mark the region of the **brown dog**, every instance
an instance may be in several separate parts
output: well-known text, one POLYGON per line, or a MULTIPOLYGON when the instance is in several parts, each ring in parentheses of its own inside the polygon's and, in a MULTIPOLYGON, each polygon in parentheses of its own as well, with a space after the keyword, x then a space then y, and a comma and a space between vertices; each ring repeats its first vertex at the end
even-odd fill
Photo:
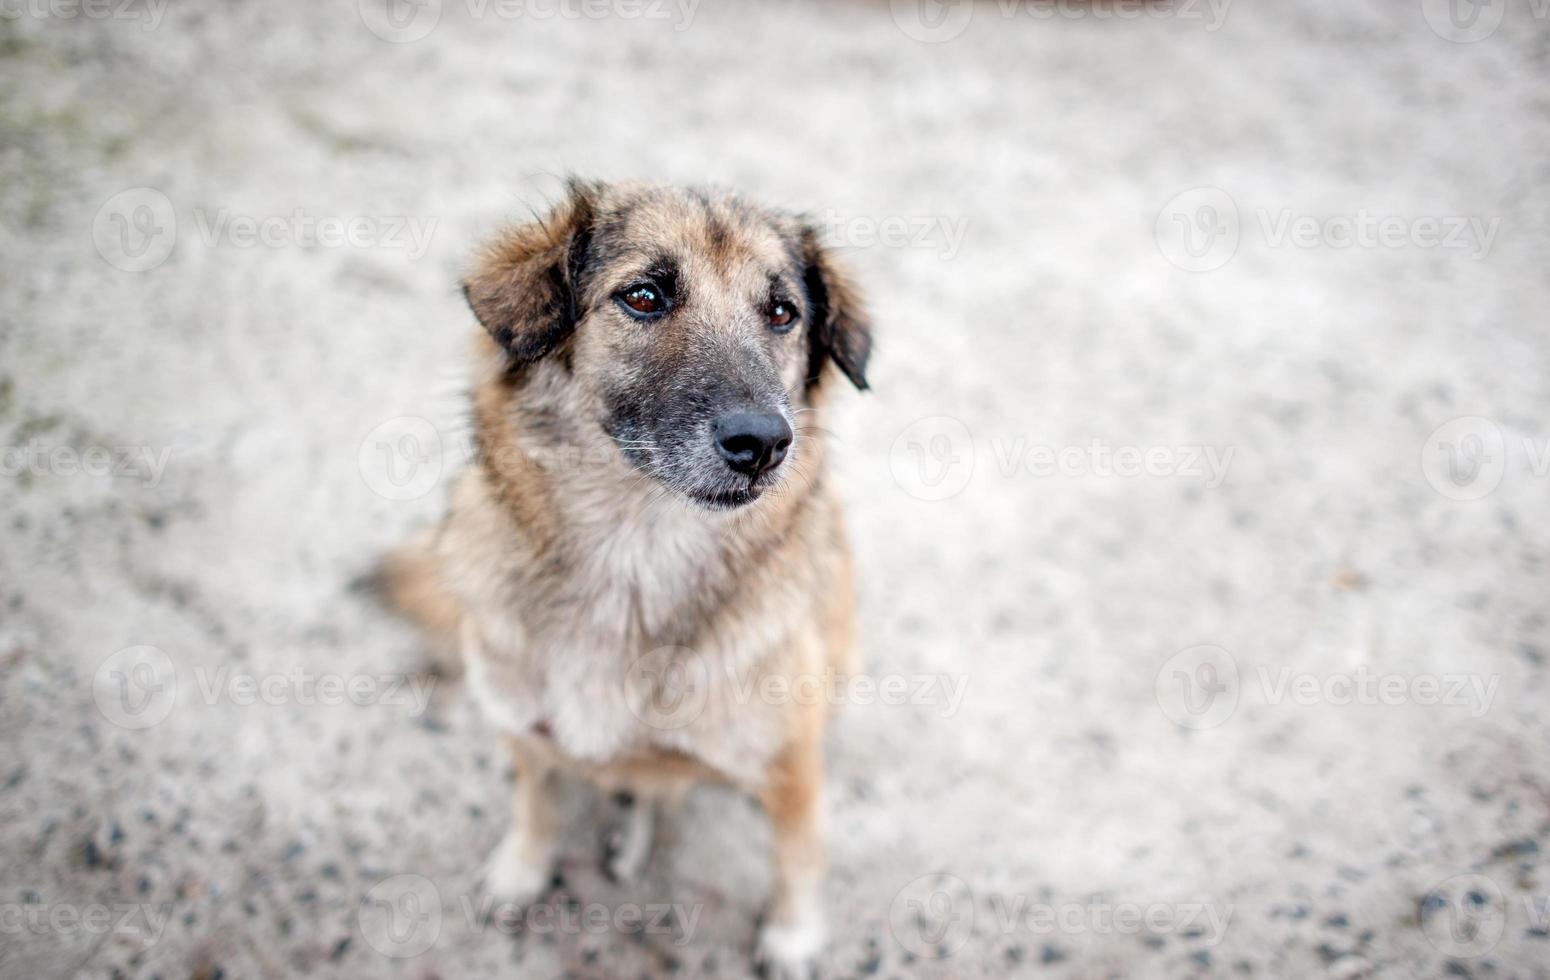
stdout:
POLYGON ((698 780, 727 781, 759 797, 774 826, 777 890, 760 937, 759 960, 780 975, 807 974, 824 943, 822 773, 823 699, 771 695, 801 684, 832 683, 852 667, 852 571, 840 508, 826 482, 820 409, 839 372, 863 390, 871 333, 853 288, 802 220, 727 195, 631 184, 573 183, 548 220, 511 230, 489 248, 464 286, 468 302, 488 334, 478 336, 473 407, 479 459, 459 479, 445 523, 390 558, 387 578, 392 596, 424 625, 458 640, 473 694, 508 741, 517 773, 515 825, 489 861, 485 887, 507 899, 536 898, 550 878, 555 839, 550 779, 562 771, 581 772, 605 788, 631 791, 636 803, 610 869, 627 878, 646 861, 655 806, 698 780))

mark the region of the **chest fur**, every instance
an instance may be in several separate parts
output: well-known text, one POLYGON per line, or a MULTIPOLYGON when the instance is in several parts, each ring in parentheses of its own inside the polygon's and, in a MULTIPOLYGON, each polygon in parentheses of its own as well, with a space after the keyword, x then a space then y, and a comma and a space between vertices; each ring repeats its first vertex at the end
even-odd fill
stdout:
POLYGON ((767 589, 738 574, 724 526, 670 510, 651 519, 622 517, 593 526, 575 524, 567 561, 547 563, 532 554, 513 561, 523 550, 521 541, 486 534, 461 555, 464 562, 496 570, 495 579, 464 597, 468 613, 462 640, 471 691, 495 725, 514 733, 544 732, 562 754, 593 764, 663 752, 687 755, 738 781, 753 777, 780 747, 785 723, 783 707, 759 697, 761 677, 781 668, 795 625, 805 620, 781 588, 767 589))

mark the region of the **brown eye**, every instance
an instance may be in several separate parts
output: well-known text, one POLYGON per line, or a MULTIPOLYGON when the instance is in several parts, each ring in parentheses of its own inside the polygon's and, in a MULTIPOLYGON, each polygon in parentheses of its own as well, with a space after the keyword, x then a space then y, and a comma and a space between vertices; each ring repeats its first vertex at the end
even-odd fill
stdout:
POLYGON ((635 314, 642 317, 650 317, 664 312, 668 306, 663 292, 652 283, 641 283, 629 287, 617 295, 617 300, 635 314))
POLYGON ((769 325, 778 332, 782 333, 789 329, 796 319, 796 315, 792 305, 784 301, 775 301, 770 307, 768 318, 769 325))

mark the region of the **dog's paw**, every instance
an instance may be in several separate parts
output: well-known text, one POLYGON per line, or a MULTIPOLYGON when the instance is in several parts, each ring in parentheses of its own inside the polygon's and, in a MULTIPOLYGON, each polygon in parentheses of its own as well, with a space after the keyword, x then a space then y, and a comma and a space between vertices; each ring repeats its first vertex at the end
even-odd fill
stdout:
POLYGON ((654 832, 654 804, 648 800, 636 800, 626 794, 620 794, 622 817, 610 831, 604 841, 604 871, 611 881, 627 883, 637 880, 650 859, 654 832))
POLYGON ((768 922, 762 927, 754 960, 760 974, 768 980, 812 980, 818 976, 817 962, 826 940, 826 932, 820 921, 800 924, 780 925, 768 922))
POLYGON ((544 893, 550 883, 553 862, 549 860, 535 861, 523 850, 519 836, 511 831, 498 845, 486 863, 481 880, 482 890, 498 900, 523 905, 529 903, 544 893))
POLYGON ((640 877, 649 857, 649 850, 633 841, 624 829, 616 829, 609 834, 605 843, 605 856, 604 870, 609 880, 620 883, 632 883, 640 877))

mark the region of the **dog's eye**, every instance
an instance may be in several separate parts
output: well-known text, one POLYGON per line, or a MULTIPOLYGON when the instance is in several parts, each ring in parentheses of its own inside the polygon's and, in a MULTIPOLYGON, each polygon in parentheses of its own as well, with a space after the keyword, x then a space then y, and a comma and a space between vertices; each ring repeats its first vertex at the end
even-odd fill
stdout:
POLYGON ((665 295, 661 289, 653 283, 640 283, 628 287, 617 295, 616 299, 631 312, 642 317, 650 317, 663 313, 667 309, 668 303, 665 295))
POLYGON ((796 313, 793 305, 785 301, 777 300, 771 304, 768 313, 768 323, 778 333, 783 333, 789 330, 796 320, 796 313))

